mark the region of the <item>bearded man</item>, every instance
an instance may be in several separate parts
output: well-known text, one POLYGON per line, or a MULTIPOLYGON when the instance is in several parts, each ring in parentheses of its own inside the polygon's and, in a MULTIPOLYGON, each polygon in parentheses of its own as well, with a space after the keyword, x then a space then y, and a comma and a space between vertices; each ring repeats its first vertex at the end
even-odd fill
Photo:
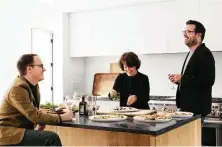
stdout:
POLYGON ((189 50, 190 50, 185 59, 182 69, 181 74, 169 74, 169 78, 172 83, 178 84, 176 95, 176 103, 177 107, 181 109, 181 111, 186 111, 194 113, 194 115, 202 115, 202 123, 207 114, 211 113, 212 91, 212 87, 215 81, 215 61, 211 51, 207 48, 203 42, 204 37, 206 31, 204 25, 199 22, 194 20, 190 20, 186 22, 186 28, 183 32, 184 38, 184 43, 188 46, 189 50))

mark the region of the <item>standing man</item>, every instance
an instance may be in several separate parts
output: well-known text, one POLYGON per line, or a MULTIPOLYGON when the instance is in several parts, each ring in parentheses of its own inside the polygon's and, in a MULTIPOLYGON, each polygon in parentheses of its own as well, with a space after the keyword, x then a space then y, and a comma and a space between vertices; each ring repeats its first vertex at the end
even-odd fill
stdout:
POLYGON ((177 107, 181 109, 181 111, 186 111, 193 112, 195 116, 197 114, 202 114, 202 121, 204 120, 205 116, 211 112, 212 92, 212 87, 215 81, 215 61, 213 56, 210 50, 202 42, 204 38, 205 34, 205 29, 203 25, 199 22, 194 20, 190 20, 186 22, 186 28, 183 32, 185 44, 189 47, 190 51, 187 55, 182 68, 181 74, 169 74, 169 78, 171 82, 178 84, 176 96, 176 103, 177 107))
POLYGON ((33 146, 62 146, 59 136, 56 133, 48 131, 40 131, 44 129, 44 126, 40 126, 39 130, 34 130, 37 124, 54 124, 58 123, 62 121, 71 121, 73 116, 73 112, 69 111, 64 114, 60 115, 54 114, 50 114, 39 111, 40 97, 38 82, 44 79, 44 74, 45 69, 39 57, 35 54, 23 54, 17 63, 17 68, 20 74, 15 80, 11 87, 4 97, 0 105, 0 145, 4 145, 33 146))

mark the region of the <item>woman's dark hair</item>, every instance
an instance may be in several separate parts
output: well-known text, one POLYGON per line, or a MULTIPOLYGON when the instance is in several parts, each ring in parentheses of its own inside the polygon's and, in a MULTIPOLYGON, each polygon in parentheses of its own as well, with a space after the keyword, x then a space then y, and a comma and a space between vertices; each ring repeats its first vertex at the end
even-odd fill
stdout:
POLYGON ((119 65, 120 67, 124 72, 124 64, 125 64, 129 67, 134 67, 135 65, 136 69, 139 69, 141 64, 141 62, 137 55, 133 52, 126 52, 124 53, 123 53, 119 61, 119 65))
POLYGON ((34 62, 34 56, 38 56, 35 54, 25 54, 23 55, 22 55, 19 59, 17 63, 17 68, 21 76, 23 76, 27 74, 26 72, 27 66, 32 65, 34 62))

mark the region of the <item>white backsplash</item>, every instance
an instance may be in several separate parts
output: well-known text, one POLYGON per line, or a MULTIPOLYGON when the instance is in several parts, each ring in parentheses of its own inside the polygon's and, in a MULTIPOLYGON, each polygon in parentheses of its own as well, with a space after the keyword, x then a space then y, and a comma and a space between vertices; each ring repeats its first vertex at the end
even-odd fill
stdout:
MULTIPOLYGON (((168 81, 168 73, 180 73, 186 54, 187 53, 181 53, 177 54, 163 54, 141 55, 139 57, 142 63, 139 71, 148 75, 150 83, 150 95, 156 95, 175 96, 176 90, 172 88, 173 84, 168 81)), ((76 90, 85 92, 92 93, 93 82, 94 74, 97 73, 105 73, 109 72, 110 63, 118 62, 120 56, 104 56, 102 57, 88 57, 83 59, 75 58, 70 58, 70 66, 63 72, 68 72, 64 78, 65 78, 66 83, 64 83, 64 93, 72 94, 76 90)), ((212 93, 213 97, 222 97, 222 75, 222 68, 220 68, 222 65, 222 52, 213 52, 215 58, 216 64, 216 79, 215 83, 213 87, 213 91, 212 93)))
MULTIPOLYGON (((182 53, 178 54, 162 54, 144 55, 140 55, 139 58, 140 58, 142 63, 140 68, 139 71, 143 73, 148 75, 150 83, 150 95, 158 95, 175 96, 176 91, 177 90, 173 89, 172 90, 173 84, 169 82, 168 78, 168 74, 171 73, 180 73, 186 54, 187 53, 182 53)), ((89 94, 92 90, 92 87, 94 74, 100 72, 109 72, 109 64, 112 62, 118 62, 119 58, 120 57, 114 56, 111 56, 107 57, 89 57, 85 58, 85 87, 84 91, 88 92, 89 94)), ((222 52, 213 52, 215 58, 216 64, 216 79, 215 83, 213 87, 213 97, 222 97, 222 76, 218 76, 222 74, 222 68, 220 68, 222 65, 222 52)))

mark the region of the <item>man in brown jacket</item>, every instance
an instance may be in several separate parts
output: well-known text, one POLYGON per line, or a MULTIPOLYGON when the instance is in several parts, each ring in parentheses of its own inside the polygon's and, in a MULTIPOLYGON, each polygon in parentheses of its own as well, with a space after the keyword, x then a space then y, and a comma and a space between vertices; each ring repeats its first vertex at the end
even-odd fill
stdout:
MULTIPOLYGON (((37 124, 54 124, 58 123, 62 121, 71 121, 73 116, 73 112, 68 110, 65 114, 60 115, 54 114, 50 114, 39 111, 40 97, 38 82, 44 79, 43 72, 44 74, 45 69, 39 57, 35 54, 26 54, 21 56, 21 57, 17 63, 17 67, 20 74, 15 80, 11 87, 4 97, 0 105, 0 145, 8 145, 31 146, 62 146, 59 136, 55 132, 46 131, 34 130, 37 124)), ((40 126, 40 128, 44 129, 44 126, 40 126)))

